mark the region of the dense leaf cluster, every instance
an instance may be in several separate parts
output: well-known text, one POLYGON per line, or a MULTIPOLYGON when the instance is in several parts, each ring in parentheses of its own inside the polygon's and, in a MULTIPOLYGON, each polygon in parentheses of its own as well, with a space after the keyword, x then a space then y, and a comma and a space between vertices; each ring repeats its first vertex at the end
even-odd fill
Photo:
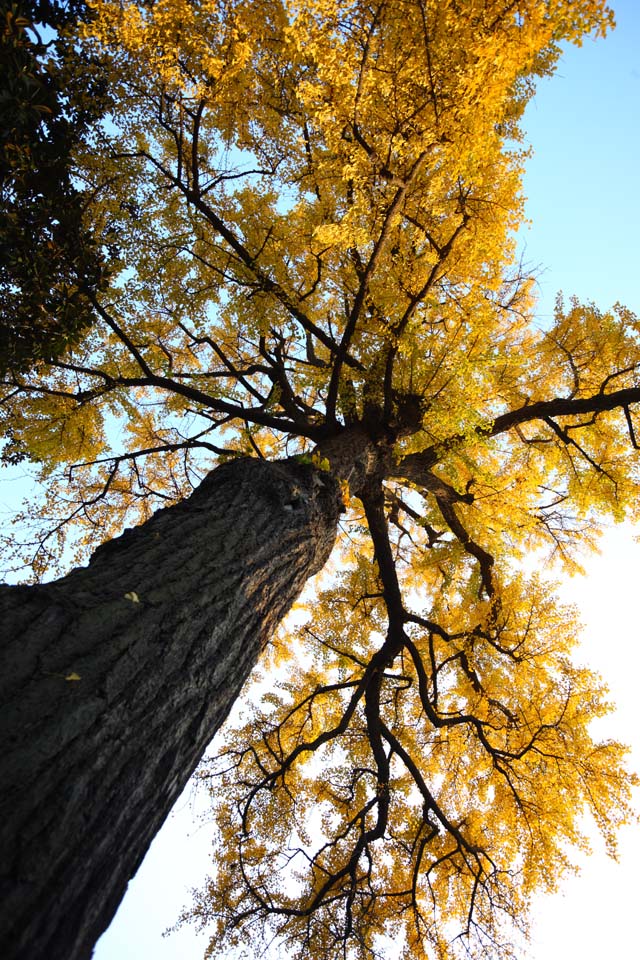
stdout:
POLYGON ((3 2, 0 8, 0 295, 0 371, 21 370, 40 360, 51 360, 60 355, 69 343, 75 342, 94 316, 86 293, 100 287, 106 278, 105 257, 83 217, 87 198, 73 175, 73 150, 88 126, 100 116, 105 106, 105 79, 91 81, 87 63, 69 66, 69 42, 63 32, 87 12, 83 2, 3 2))

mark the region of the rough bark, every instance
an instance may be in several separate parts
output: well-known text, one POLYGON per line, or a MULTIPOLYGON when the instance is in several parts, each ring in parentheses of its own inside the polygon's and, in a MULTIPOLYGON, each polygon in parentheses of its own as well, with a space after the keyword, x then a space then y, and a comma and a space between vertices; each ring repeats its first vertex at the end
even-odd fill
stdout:
POLYGON ((265 643, 310 576, 323 566, 333 545, 341 503, 337 484, 327 475, 296 463, 238 460, 215 469, 187 501, 155 514, 148 522, 98 549, 87 566, 50 585, 0 588, 3 643, 0 652, 0 872, 0 956, 6 960, 85 960, 111 919, 146 850, 214 734, 224 720, 265 643))

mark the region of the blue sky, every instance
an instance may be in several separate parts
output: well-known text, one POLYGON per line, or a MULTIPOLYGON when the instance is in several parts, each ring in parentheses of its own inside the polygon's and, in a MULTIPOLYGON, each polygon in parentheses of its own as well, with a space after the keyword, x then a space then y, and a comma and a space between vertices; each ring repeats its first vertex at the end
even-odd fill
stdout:
POLYGON ((543 82, 527 111, 525 127, 535 152, 528 164, 525 186, 528 215, 533 225, 521 234, 527 261, 539 266, 543 313, 552 308, 556 291, 561 288, 567 296, 574 294, 606 308, 618 300, 640 311, 639 285, 640 163, 640 4, 635 0, 613 2, 618 28, 604 41, 586 41, 581 48, 568 49, 554 77, 543 82))
MULTIPOLYGON (((613 3, 619 27, 605 42, 586 42, 583 48, 568 51, 554 79, 543 83, 527 114, 527 134, 536 152, 529 164, 525 187, 532 226, 520 235, 526 262, 538 266, 541 316, 551 313, 556 290, 593 300, 604 309, 618 300, 640 312, 640 276, 638 230, 640 219, 640 3, 636 0, 613 3)), ((188 930, 163 940, 161 934, 189 898, 188 889, 204 879, 210 843, 206 826, 194 821, 188 795, 179 804, 153 846, 109 931, 99 943, 94 960, 200 960, 206 943, 188 930)), ((580 605, 586 625, 583 660, 605 673, 621 711, 607 726, 607 734, 636 743, 635 766, 640 769, 640 717, 635 674, 640 665, 640 628, 635 607, 640 550, 628 530, 615 530, 605 545, 605 551, 589 564, 590 577, 584 581, 573 580, 566 584, 566 595, 580 605)), ((566 883, 564 896, 536 905, 537 926, 529 960, 593 960, 608 956, 632 957, 637 945, 636 918, 640 845, 637 827, 623 836, 621 865, 617 866, 597 855, 585 864, 582 878, 566 883)))

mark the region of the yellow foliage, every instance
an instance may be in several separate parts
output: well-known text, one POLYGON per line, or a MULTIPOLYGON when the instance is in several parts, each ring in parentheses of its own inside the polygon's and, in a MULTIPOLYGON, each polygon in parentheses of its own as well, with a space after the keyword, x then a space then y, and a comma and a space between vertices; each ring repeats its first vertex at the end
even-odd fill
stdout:
POLYGON ((99 408, 91 404, 78 404, 73 397, 62 392, 42 396, 14 397, 3 405, 3 421, 9 441, 7 451, 12 456, 26 456, 31 460, 45 464, 45 476, 58 462, 74 462, 78 460, 95 458, 106 446, 103 427, 103 419, 99 408))
POLYGON ((244 725, 231 732, 212 787, 220 854, 215 876, 191 911, 231 950, 275 938, 293 958, 365 960, 392 938, 394 956, 448 960, 461 956, 511 957, 535 891, 552 889, 571 864, 570 847, 585 847, 581 815, 591 813, 613 852, 617 828, 632 817, 623 746, 592 739, 589 723, 609 709, 601 680, 570 661, 579 626, 574 611, 559 606, 550 583, 520 572, 524 558, 555 557, 574 570, 606 517, 638 516, 639 321, 628 309, 559 302, 552 324, 539 328, 532 281, 514 262, 514 234, 523 219, 518 121, 539 77, 552 72, 562 43, 605 31, 613 20, 603 0, 416 0, 364 3, 359 0, 123 0, 92 0, 93 15, 78 43, 106 63, 116 96, 110 124, 79 150, 77 162, 90 191, 93 222, 117 236, 121 271, 98 305, 98 326, 74 353, 29 379, 8 382, 1 405, 9 441, 4 458, 38 460, 49 482, 42 517, 51 520, 59 540, 36 551, 36 576, 43 573, 71 523, 79 552, 190 491, 203 473, 226 456, 296 457, 322 478, 330 470, 341 483, 345 507, 332 578, 288 621, 270 655, 279 680, 253 692, 244 725))

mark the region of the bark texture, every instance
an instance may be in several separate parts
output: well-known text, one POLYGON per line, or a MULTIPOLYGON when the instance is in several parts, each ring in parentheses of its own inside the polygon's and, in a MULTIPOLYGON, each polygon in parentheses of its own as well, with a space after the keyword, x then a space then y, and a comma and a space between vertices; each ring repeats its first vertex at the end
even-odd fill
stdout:
POLYGON ((33 587, 0 586, 1 644, 0 655, 0 956, 5 960, 86 960, 115 912, 129 880, 212 737, 225 718, 266 641, 310 576, 322 567, 332 549, 341 505, 338 486, 329 476, 297 463, 238 460, 215 469, 191 497, 98 549, 89 564, 55 583, 33 587))

